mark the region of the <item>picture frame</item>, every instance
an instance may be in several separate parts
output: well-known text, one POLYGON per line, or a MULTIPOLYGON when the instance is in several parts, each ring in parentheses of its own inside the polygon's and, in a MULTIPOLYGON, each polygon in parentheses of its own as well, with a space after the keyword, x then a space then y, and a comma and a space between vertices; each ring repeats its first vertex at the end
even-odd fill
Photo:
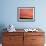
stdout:
POLYGON ((35 21, 35 7, 18 7, 17 10, 17 21, 22 22, 31 22, 35 21))

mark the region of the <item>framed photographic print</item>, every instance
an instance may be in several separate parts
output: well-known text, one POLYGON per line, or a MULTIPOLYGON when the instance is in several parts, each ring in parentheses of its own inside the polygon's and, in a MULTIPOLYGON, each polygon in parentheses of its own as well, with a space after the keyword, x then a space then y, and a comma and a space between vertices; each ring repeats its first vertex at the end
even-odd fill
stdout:
POLYGON ((21 22, 30 22, 35 21, 35 7, 18 7, 17 10, 17 20, 21 22))

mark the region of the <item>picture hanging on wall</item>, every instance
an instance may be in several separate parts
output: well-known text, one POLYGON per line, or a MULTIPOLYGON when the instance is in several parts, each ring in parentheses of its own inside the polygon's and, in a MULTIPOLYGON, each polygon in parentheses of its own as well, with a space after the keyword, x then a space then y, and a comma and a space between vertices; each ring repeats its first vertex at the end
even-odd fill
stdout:
POLYGON ((35 21, 35 7, 18 7, 17 10, 17 20, 20 22, 31 22, 35 21))

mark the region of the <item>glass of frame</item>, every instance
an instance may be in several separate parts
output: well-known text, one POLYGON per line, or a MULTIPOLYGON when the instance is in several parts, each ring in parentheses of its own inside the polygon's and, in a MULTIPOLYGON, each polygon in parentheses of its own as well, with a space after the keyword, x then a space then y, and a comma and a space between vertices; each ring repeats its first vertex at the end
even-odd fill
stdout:
POLYGON ((35 21, 35 7, 18 7, 17 10, 17 20, 20 22, 30 22, 35 21))

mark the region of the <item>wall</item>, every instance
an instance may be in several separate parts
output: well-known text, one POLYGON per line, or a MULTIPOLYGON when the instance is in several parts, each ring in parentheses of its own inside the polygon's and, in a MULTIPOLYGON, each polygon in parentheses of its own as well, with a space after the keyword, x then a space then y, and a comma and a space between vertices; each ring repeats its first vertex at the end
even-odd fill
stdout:
POLYGON ((22 29, 25 28, 38 27, 42 28, 46 33, 46 8, 45 3, 46 5, 46 0, 0 0, 0 28, 1 26, 0 30, 1 32, 2 27, 5 27, 10 24, 13 24, 15 27, 16 28, 22 29), (27 7, 27 6, 30 7, 35 7, 35 21, 33 22, 18 22, 17 19, 17 7, 24 7, 22 6, 27 7))
POLYGON ((40 26, 46 28, 46 12, 45 14, 46 10, 46 7, 45 6, 46 0, 42 1, 43 0, 1 0, 1 10, 0 21, 0 25, 3 24, 7 26, 7 25, 11 24, 15 25, 16 28, 24 28, 35 27, 39 27, 40 26), (23 7, 21 6, 27 7, 25 6, 31 7, 35 7, 35 21, 33 22, 17 22, 17 7, 23 7))

